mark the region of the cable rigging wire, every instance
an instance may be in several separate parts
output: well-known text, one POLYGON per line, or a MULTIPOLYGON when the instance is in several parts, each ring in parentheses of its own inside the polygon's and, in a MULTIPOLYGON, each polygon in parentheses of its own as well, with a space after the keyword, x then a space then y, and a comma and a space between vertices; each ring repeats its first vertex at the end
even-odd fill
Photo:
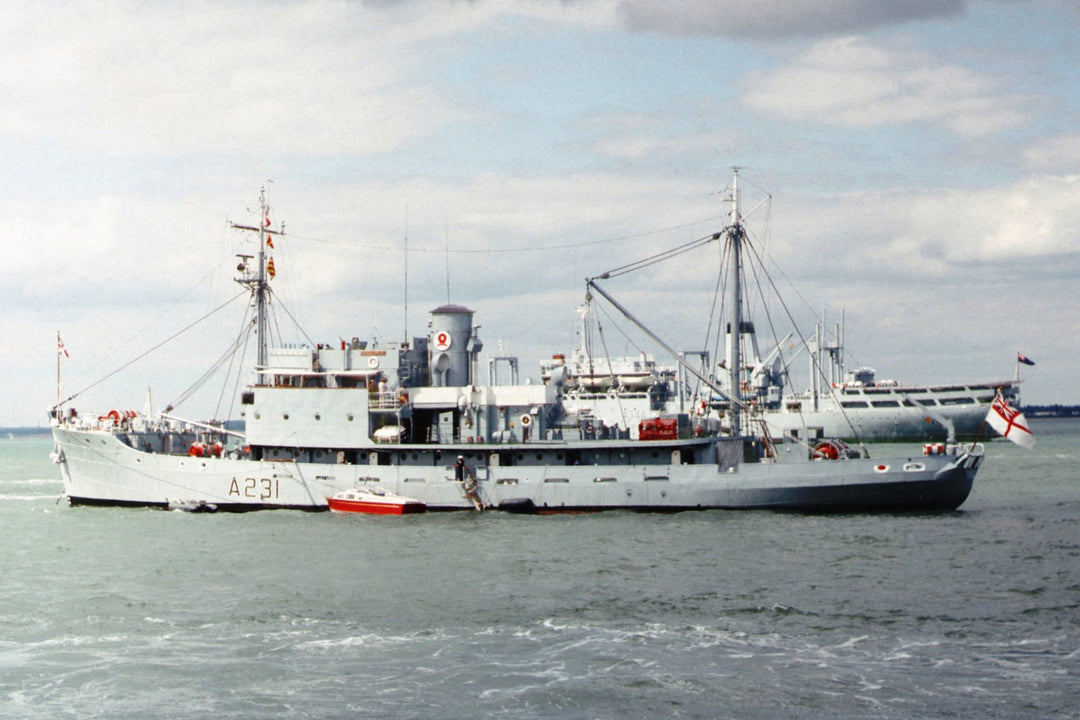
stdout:
POLYGON ((188 399, 206 383, 220 367, 233 358, 240 347, 245 344, 250 334, 250 330, 242 332, 213 364, 173 402, 167 406, 165 412, 170 412, 188 399))
POLYGON ((69 396, 59 403, 58 407, 66 404, 77 397, 125 370, 144 358, 217 313, 240 298, 248 294, 246 290, 231 298, 175 333, 109 373, 69 396))
MULTIPOLYGON (((446 254, 490 254, 527 253, 572 249, 622 242, 667 232, 682 230, 716 220, 718 216, 712 216, 688 223, 598 240, 582 241, 536 246, 513 248, 498 247, 482 248, 447 248, 444 243, 441 247, 417 247, 410 243, 407 249, 409 253, 446 254)), ((402 247, 388 245, 344 242, 290 233, 289 237, 310 242, 346 248, 373 251, 404 251, 402 247)))

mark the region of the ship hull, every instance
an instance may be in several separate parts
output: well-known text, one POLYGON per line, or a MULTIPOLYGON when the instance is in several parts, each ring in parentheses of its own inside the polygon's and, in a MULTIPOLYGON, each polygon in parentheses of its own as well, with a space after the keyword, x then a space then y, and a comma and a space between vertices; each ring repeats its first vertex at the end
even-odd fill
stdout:
MULTIPOLYGON (((474 466, 480 501, 487 507, 519 512, 555 513, 621 509, 666 512, 697 509, 764 509, 815 512, 900 511, 946 511, 958 508, 967 497, 983 455, 958 454, 923 456, 884 461, 863 458, 827 461, 670 464, 554 465, 538 464, 474 466)), ((252 460, 226 456, 197 458, 139 451, 125 444, 116 433, 98 430, 77 430, 55 427, 54 437, 66 493, 71 504, 168 507, 175 503, 213 505, 220 511, 275 509, 328 510, 327 498, 355 486, 370 485, 418 500, 430 510, 463 510, 476 508, 449 464, 362 465, 252 460)))

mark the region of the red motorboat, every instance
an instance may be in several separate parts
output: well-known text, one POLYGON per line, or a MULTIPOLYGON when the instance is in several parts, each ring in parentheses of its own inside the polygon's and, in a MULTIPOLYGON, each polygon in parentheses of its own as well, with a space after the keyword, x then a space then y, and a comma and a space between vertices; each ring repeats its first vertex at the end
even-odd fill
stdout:
POLYGON ((380 488, 363 487, 342 491, 327 499, 330 510, 340 512, 397 515, 417 513, 422 513, 426 511, 426 504, 418 500, 394 494, 380 488))

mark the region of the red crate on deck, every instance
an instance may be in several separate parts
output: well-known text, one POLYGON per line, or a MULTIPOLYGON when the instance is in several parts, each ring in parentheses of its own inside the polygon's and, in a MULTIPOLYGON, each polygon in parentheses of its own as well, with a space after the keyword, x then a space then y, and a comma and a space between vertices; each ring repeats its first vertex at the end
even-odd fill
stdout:
POLYGON ((678 423, 676 419, 663 419, 657 418, 639 422, 639 440, 673 440, 678 439, 678 423))

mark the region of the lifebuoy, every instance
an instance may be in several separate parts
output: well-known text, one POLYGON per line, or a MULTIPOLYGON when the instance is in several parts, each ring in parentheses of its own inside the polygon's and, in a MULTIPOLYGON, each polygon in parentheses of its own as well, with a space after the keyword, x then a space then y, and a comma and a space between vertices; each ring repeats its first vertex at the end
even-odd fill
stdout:
POLYGON ((527 427, 531 424, 532 420, 530 414, 523 414, 520 418, 520 423, 523 427, 527 427))
POLYGON ((813 450, 813 457, 818 458, 823 458, 831 460, 838 460, 843 449, 838 441, 830 440, 825 440, 816 444, 813 450))
POLYGON ((376 369, 379 365, 379 360, 377 356, 369 356, 368 360, 368 364, 371 369, 376 369))

